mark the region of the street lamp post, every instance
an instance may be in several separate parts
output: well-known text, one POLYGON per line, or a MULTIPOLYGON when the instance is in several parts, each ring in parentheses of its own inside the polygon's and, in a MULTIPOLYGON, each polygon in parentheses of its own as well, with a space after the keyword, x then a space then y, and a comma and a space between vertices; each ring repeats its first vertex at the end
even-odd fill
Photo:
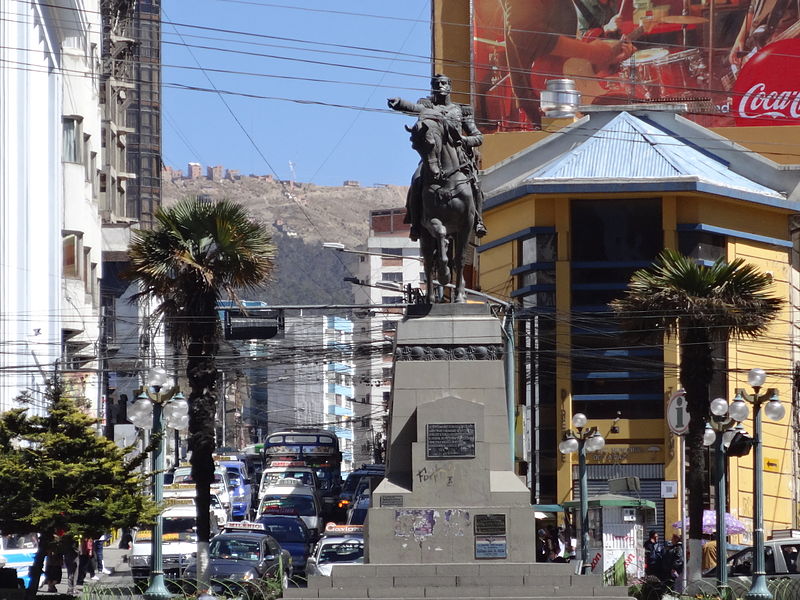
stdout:
POLYGON ((580 511, 581 525, 581 556, 579 568, 581 574, 587 574, 590 566, 588 559, 588 546, 589 542, 588 523, 588 486, 586 464, 586 452, 593 452, 602 449, 606 441, 595 427, 587 427, 587 417, 582 413, 575 413, 571 421, 575 431, 568 430, 559 445, 559 449, 562 454, 578 453, 579 467, 580 511))
MULTIPOLYGON (((160 392, 167 379, 166 371, 159 368, 152 368, 148 373, 147 384, 131 408, 128 419, 138 428, 151 430, 151 436, 156 439, 152 457, 153 499, 157 506, 163 502, 165 438, 163 434, 165 422, 167 426, 180 431, 188 426, 188 404, 180 392, 166 400, 162 399, 160 392), (155 394, 150 394, 149 387, 155 394)), ((148 600, 160 600, 173 597, 164 584, 162 545, 163 527, 160 514, 154 522, 151 540, 151 553, 149 586, 143 595, 148 600)))
MULTIPOLYGON (((723 398, 716 398, 710 404, 710 411, 712 415, 712 423, 707 423, 703 438, 703 444, 708 447, 713 445, 715 459, 716 535, 718 563, 717 569, 721 597, 727 600, 730 596, 730 590, 728 586, 728 575, 726 562, 727 554, 726 508, 727 504, 726 493, 727 489, 727 452, 731 441, 738 431, 729 425, 736 420, 732 415, 727 401, 723 398)), ((736 402, 740 397, 737 395, 733 412, 737 417, 746 418, 746 414, 742 415, 736 402)))
POLYGON ((765 569, 763 507, 763 466, 761 433, 762 425, 761 409, 764 404, 764 414, 773 421, 781 420, 785 414, 785 408, 781 403, 776 389, 770 387, 764 395, 759 394, 766 379, 766 372, 760 368, 753 368, 748 373, 748 383, 753 389, 753 395, 746 395, 743 390, 737 390, 737 398, 729 409, 736 420, 745 420, 748 411, 745 400, 753 405, 753 492, 754 496, 753 521, 754 553, 753 560, 753 575, 750 589, 745 596, 745 600, 772 600, 772 595, 767 586, 765 569))

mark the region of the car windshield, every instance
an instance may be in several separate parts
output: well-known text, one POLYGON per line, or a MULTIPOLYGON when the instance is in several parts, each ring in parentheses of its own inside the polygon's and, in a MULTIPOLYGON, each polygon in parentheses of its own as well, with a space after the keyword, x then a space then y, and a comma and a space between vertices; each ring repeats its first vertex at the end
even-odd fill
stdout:
POLYGON ((333 471, 326 469, 316 469, 315 472, 321 489, 326 490, 332 487, 333 479, 333 471))
POLYGON ((354 473, 349 475, 344 484, 342 490, 345 492, 354 492, 362 476, 361 474, 356 474, 354 473))
POLYGON ((337 542, 325 544, 321 547, 318 560, 318 564, 342 562, 363 562, 363 543, 359 541, 349 541, 345 542, 337 542))
POLYGON ((282 479, 296 479, 301 481, 304 485, 313 486, 314 482, 312 473, 308 471, 295 471, 288 470, 284 471, 267 473, 268 481, 267 485, 273 485, 282 479))
POLYGON ((224 538, 212 540, 209 547, 209 557, 212 559, 229 559, 255 561, 259 560, 260 550, 260 544, 256 541, 231 538, 224 538))
POLYGON ((307 542, 305 532, 298 523, 289 521, 284 523, 271 523, 262 521, 269 534, 276 539, 279 543, 290 542, 295 542, 302 543, 307 542))
MULTIPOLYGON (((181 541, 185 541, 192 542, 197 540, 196 531, 196 518, 188 516, 186 517, 168 517, 162 517, 162 541, 168 542, 181 541)), ((138 531, 136 535, 137 541, 146 541, 152 539, 152 530, 143 529, 138 531)))
POLYGON ((21 535, 10 534, 2 536, 2 549, 24 549, 35 548, 39 545, 35 534, 21 535))
POLYGON ((352 524, 363 525, 367 515, 367 508, 357 508, 352 511, 348 520, 348 524, 352 524))
POLYGON ((271 513, 296 514, 302 516, 316 516, 315 505, 311 496, 297 495, 284 496, 280 495, 269 495, 264 497, 261 506, 261 513, 271 513))
MULTIPOLYGON (((188 469, 179 469, 175 471, 173 478, 173 483, 177 484, 182 483, 195 483, 191 475, 191 470, 187 468, 188 469)), ((223 482, 221 472, 215 472, 214 477, 214 483, 218 484, 223 482)))

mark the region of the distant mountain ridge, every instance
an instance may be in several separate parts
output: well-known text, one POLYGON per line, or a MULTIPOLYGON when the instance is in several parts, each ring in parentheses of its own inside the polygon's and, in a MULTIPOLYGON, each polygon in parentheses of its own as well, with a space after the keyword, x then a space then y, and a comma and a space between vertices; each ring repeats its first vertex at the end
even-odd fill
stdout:
POLYGON ((338 242, 349 248, 363 247, 369 234, 369 211, 404 207, 407 186, 363 187, 348 186, 330 187, 308 184, 285 184, 291 198, 287 197, 281 184, 257 177, 242 177, 235 180, 212 181, 206 178, 162 180, 163 204, 168 205, 182 198, 204 195, 212 199, 229 199, 246 207, 251 214, 269 226, 278 250, 278 266, 273 278, 260 297, 248 297, 267 301, 271 304, 307 305, 312 304, 344 304, 353 302, 352 284, 343 282, 344 277, 354 277, 357 256, 322 248, 323 242, 338 242))

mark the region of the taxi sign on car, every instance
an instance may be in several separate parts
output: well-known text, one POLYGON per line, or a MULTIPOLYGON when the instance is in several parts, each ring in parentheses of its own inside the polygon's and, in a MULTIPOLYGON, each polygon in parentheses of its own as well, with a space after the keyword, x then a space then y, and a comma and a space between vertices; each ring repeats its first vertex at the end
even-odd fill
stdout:
POLYGON ((250 531, 267 532, 265 527, 261 522, 243 521, 228 521, 223 527, 223 531, 250 531))

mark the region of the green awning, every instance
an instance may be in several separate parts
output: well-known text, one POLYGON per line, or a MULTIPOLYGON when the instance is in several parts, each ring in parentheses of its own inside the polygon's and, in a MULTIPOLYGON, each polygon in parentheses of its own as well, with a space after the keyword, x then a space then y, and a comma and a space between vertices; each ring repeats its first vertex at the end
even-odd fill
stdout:
MULTIPOLYGON (((656 507, 654 502, 646 499, 630 497, 621 495, 607 494, 588 498, 588 504, 590 508, 595 507, 617 506, 622 507, 639 507, 647 510, 651 510, 655 511, 656 507)), ((567 509, 580 508, 580 500, 573 500, 562 504, 567 509)))
POLYGON ((531 506, 534 511, 546 513, 550 513, 563 512, 565 507, 559 504, 536 504, 531 506))

